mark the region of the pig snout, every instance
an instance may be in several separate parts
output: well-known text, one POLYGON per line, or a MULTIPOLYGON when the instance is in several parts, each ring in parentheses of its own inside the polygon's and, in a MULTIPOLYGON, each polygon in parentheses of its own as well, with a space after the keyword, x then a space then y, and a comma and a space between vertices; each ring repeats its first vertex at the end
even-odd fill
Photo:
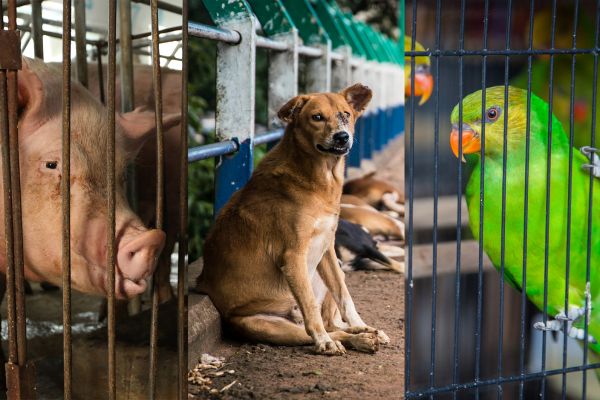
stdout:
POLYGON ((157 265, 158 259, 165 243, 166 236, 164 232, 159 230, 155 229, 137 233, 130 239, 125 237, 121 240, 117 255, 117 264, 120 274, 117 274, 116 289, 117 297, 128 298, 142 293, 146 290, 147 284, 147 280, 153 273, 157 265))

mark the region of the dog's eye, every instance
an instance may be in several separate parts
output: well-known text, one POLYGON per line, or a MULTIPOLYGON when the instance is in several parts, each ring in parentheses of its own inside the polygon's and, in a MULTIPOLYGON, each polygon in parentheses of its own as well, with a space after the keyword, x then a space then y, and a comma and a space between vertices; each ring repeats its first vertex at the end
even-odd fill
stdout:
POLYGON ((345 111, 344 114, 347 118, 350 118, 351 114, 349 112, 345 111))
POLYGON ((314 121, 322 121, 324 119, 322 115, 323 114, 315 114, 311 116, 314 121))
POLYGON ((45 167, 48 169, 53 169, 51 170, 57 169, 58 165, 58 162, 56 161, 49 161, 45 163, 45 167))

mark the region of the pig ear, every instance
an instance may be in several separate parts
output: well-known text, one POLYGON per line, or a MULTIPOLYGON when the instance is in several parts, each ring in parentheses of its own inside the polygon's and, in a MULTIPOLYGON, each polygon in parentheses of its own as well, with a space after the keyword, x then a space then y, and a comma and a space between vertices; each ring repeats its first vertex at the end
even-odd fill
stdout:
POLYGON ((360 116, 363 112, 369 103, 372 97, 372 92, 370 88, 361 84, 355 84, 345 89, 340 93, 346 100, 350 106, 354 109, 356 117, 360 116))
MULTIPOLYGON (((155 113, 144 107, 139 107, 132 111, 122 114, 117 113, 116 118, 123 130, 125 141, 126 150, 131 153, 136 154, 147 140, 156 133, 156 128, 155 113)), ((181 120, 181 114, 163 114, 163 132, 179 124, 181 120)))
POLYGON ((18 105, 20 114, 24 112, 28 114, 28 119, 32 122, 38 116, 41 111, 44 98, 44 86, 40 78, 29 65, 30 60, 24 58, 22 64, 22 68, 18 73, 18 105))
POLYGON ((307 95, 301 95, 295 97, 290 100, 284 105, 281 108, 278 113, 279 119, 286 123, 292 122, 297 116, 302 108, 311 97, 307 95))

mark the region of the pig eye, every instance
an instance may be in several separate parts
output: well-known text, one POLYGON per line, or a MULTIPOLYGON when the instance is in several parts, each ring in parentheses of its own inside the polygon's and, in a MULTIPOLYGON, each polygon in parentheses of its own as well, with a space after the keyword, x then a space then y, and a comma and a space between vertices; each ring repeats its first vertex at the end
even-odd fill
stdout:
POLYGON ((324 119, 322 114, 318 113, 320 114, 316 114, 312 115, 312 119, 315 121, 322 121, 324 119))
POLYGON ((45 167, 48 169, 52 169, 53 170, 57 169, 58 165, 58 162, 56 161, 49 161, 45 163, 45 167))

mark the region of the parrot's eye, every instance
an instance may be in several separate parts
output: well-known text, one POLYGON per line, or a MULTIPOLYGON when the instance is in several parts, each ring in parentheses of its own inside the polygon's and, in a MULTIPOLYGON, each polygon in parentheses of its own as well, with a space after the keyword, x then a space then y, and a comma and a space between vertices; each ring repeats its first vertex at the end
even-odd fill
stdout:
POLYGON ((492 122, 496 121, 499 117, 501 113, 501 109, 498 107, 494 106, 494 107, 489 108, 486 113, 486 117, 487 122, 492 122))

